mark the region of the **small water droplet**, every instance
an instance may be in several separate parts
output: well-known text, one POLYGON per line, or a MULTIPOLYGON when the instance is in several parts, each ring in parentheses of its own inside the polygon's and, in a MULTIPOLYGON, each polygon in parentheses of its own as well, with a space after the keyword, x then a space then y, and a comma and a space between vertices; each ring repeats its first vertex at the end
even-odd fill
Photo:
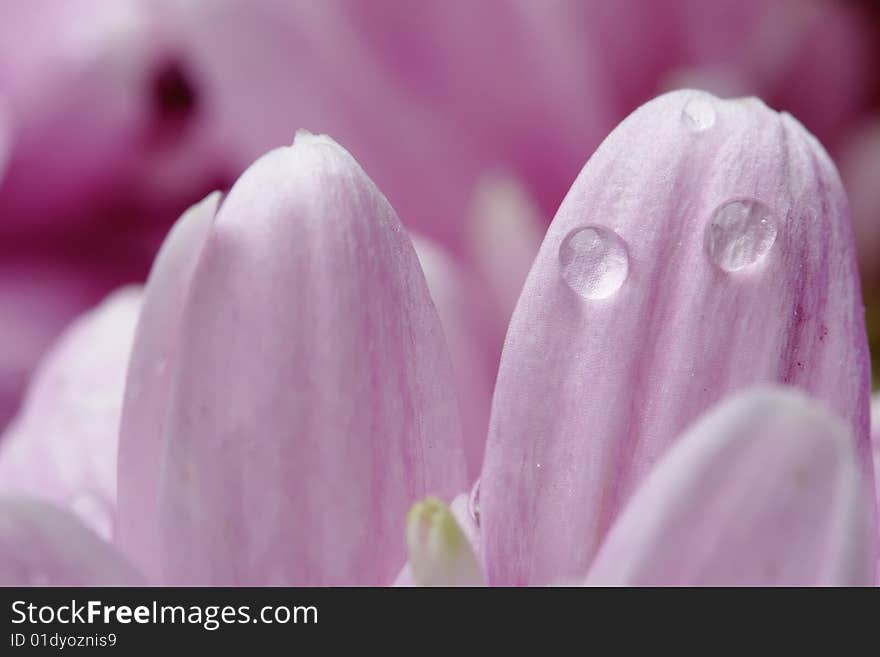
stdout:
POLYGON ((478 478, 471 491, 468 502, 468 511, 475 525, 478 527, 480 526, 480 481, 478 478))
POLYGON ((705 233, 706 251, 711 261, 717 266, 726 271, 733 272, 759 262, 767 253, 774 244, 777 234, 777 226, 772 211, 764 204, 754 199, 739 199, 725 202, 714 211, 705 233))
POLYGON ((700 95, 687 100, 682 110, 682 120, 687 127, 694 131, 704 131, 710 128, 714 125, 716 118, 716 113, 712 101, 708 96, 700 95))
POLYGON ((102 497, 89 491, 76 494, 71 500, 70 505, 75 514, 86 524, 103 538, 111 540, 113 529, 113 514, 109 506, 102 497))
POLYGON ((609 229, 599 226, 592 225, 575 229, 567 235, 560 245, 559 254, 562 276, 570 288, 581 296, 588 299, 605 299, 613 295, 622 285, 628 276, 629 260, 626 244, 621 237, 609 229))

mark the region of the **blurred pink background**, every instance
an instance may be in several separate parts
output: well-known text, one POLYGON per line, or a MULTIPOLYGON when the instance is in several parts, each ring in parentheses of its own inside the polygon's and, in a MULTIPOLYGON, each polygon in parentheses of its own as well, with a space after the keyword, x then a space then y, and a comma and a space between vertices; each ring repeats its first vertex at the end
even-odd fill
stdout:
MULTIPOLYGON (((483 322, 488 302, 477 292, 465 303, 486 335, 485 352, 472 356, 494 362, 525 263, 575 176, 604 136, 634 108, 661 92, 684 86, 701 87, 723 96, 758 95, 776 109, 789 111, 822 141, 838 163, 850 196, 868 301, 880 292, 880 92, 878 81, 880 8, 873 3, 811 0, 423 0, 30 0, 0 0, 0 429, 14 415, 29 376, 42 354, 69 321, 123 283, 142 281, 165 233, 182 211, 214 189, 228 188, 245 167, 266 150, 291 143, 297 128, 329 134, 350 151, 388 197, 406 226, 423 239, 422 258, 451 259, 466 278, 492 261, 500 316, 483 322), (493 213, 505 217, 525 212, 527 219, 484 230, 493 213)), ((446 326, 451 344, 469 329, 446 326)))

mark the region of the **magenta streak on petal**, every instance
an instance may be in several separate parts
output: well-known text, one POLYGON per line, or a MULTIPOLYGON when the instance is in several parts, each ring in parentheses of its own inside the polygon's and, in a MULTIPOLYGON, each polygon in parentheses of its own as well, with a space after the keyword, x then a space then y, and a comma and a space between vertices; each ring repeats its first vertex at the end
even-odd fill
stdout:
POLYGON ((833 165, 813 138, 791 117, 777 114, 755 99, 724 101, 699 92, 685 91, 666 94, 637 110, 610 135, 586 165, 559 209, 530 273, 509 328, 496 387, 481 490, 483 560, 491 584, 541 584, 583 577, 599 543, 626 500, 687 424, 727 393, 757 382, 789 382, 819 398, 854 427, 861 460, 866 470, 869 362, 846 198, 833 165), (614 232, 626 246, 628 273, 617 291, 607 296, 601 268, 570 285, 560 264, 560 246, 573 230, 591 226, 614 232), (774 239, 761 250, 710 250, 709 224, 726 203, 760 203, 776 230, 774 239), (697 100, 711 115, 684 116, 690 100, 697 100))

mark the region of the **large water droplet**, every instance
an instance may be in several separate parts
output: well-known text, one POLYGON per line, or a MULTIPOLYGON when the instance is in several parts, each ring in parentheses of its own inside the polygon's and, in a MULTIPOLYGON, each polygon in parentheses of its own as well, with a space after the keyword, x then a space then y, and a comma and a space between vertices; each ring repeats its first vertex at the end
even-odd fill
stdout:
POLYGON ((111 540, 113 531, 113 514, 109 506, 102 497, 91 492, 82 492, 75 495, 71 500, 70 505, 75 514, 86 524, 103 538, 111 540))
POLYGON ((689 129, 696 131, 703 131, 709 129, 714 125, 716 118, 716 113, 711 98, 704 95, 700 95, 692 98, 687 101, 682 110, 682 120, 689 129))
POLYGON ((605 299, 614 294, 621 286, 628 276, 629 260, 626 244, 615 232, 600 226, 586 226, 575 229, 567 235, 560 245, 559 254, 562 276, 570 288, 583 297, 590 299, 605 299))
POLYGON ((478 478, 471 491, 468 502, 468 511, 472 520, 478 528, 480 525, 480 481, 478 478))
POLYGON ((739 199, 725 202, 714 211, 705 233, 705 243, 708 256, 715 265, 726 271, 733 272, 759 262, 767 253, 774 244, 777 234, 777 225, 772 211, 764 204, 759 201, 750 199, 739 199))

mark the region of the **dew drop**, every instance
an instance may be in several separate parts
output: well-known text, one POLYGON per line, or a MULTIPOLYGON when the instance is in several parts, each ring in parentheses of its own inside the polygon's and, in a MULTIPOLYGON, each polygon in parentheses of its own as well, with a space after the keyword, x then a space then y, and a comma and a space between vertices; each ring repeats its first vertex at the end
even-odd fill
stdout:
POLYGON ((616 233, 604 227, 592 225, 578 228, 568 234, 560 245, 559 254, 562 276, 569 287, 578 294, 586 299, 605 299, 613 295, 622 285, 628 276, 629 260, 626 244, 616 233))
POLYGON ((71 508, 80 519, 103 538, 111 540, 113 531, 113 515, 110 508, 103 498, 91 492, 82 492, 75 495, 70 502, 71 508))
POLYGON ((471 491, 468 502, 468 512, 476 527, 480 527, 480 481, 478 478, 471 491))
POLYGON ((710 98, 702 95, 691 98, 686 103, 682 110, 682 120, 687 127, 692 130, 697 132, 704 131, 710 128, 714 125, 716 118, 716 113, 710 98))
POLYGON ((707 254, 712 262, 721 269, 730 272, 737 271, 760 261, 774 244, 777 234, 777 225, 772 212, 767 206, 759 201, 750 199, 739 199, 725 202, 714 211, 705 233, 705 242, 707 254))

